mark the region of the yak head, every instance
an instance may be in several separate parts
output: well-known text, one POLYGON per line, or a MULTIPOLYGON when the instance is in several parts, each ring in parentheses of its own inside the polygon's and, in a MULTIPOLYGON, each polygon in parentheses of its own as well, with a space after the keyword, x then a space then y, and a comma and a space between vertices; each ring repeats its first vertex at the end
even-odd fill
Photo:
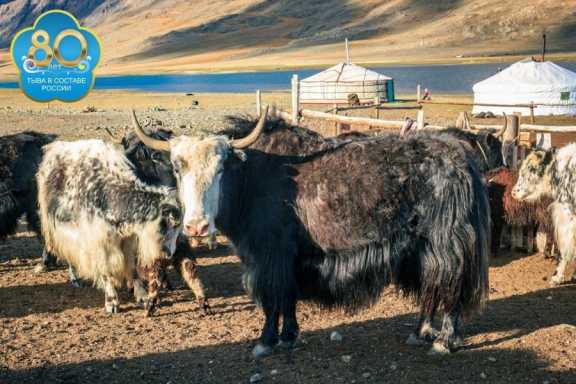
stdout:
POLYGON ((241 151, 256 141, 264 127, 268 110, 267 108, 252 132, 242 139, 230 139, 225 136, 212 136, 205 138, 201 138, 184 135, 171 138, 167 140, 160 140, 146 135, 140 126, 133 112, 133 121, 135 132, 144 144, 154 150, 169 153, 178 188, 179 197, 184 209, 184 233, 189 236, 208 236, 215 232, 215 220, 218 214, 221 188, 221 182, 226 160, 233 156, 245 161, 245 154, 241 151))
POLYGON ((551 167, 553 162, 554 154, 553 150, 535 150, 528 155, 522 162, 519 172, 518 179, 512 190, 512 195, 516 200, 533 201, 541 197, 551 194, 551 167))

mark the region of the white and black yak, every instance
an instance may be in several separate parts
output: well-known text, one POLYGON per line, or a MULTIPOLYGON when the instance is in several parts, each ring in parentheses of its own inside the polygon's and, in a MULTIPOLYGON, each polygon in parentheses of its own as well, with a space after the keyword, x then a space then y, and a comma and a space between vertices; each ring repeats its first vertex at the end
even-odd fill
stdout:
POLYGON ((520 167, 518 180, 512 191, 512 196, 518 200, 527 201, 534 201, 548 197, 554 201, 550 206, 554 227, 556 243, 560 254, 560 260, 555 273, 551 279, 551 284, 556 285, 565 282, 565 270, 568 264, 576 259, 576 144, 570 144, 557 151, 553 149, 547 150, 534 150, 524 159, 520 167))
POLYGON ((147 307, 147 314, 151 313, 158 303, 159 282, 151 282, 147 293, 136 273, 137 266, 151 267, 159 260, 170 258, 174 253, 178 236, 181 231, 181 209, 175 189, 147 185, 136 176, 132 165, 121 150, 99 140, 83 140, 74 142, 53 142, 45 147, 45 153, 37 174, 39 208, 42 232, 47 250, 64 260, 75 269, 79 277, 90 280, 105 291, 105 308, 108 313, 116 313, 120 309, 116 289, 126 281, 133 286, 136 299, 147 307))
MULTIPOLYGON (((42 148, 46 145, 55 140, 56 136, 51 134, 46 134, 30 131, 0 137, 0 240, 15 232, 19 218, 25 215, 29 229, 33 231, 41 238, 40 231, 40 224, 37 209, 37 189, 35 176, 43 155, 42 148)), ((45 267, 54 261, 53 257, 44 251, 41 266, 45 267)))
POLYGON ((165 141, 147 137, 134 117, 135 130, 147 146, 170 153, 184 210, 184 231, 207 233, 219 230, 231 240, 247 269, 244 280, 246 289, 262 307, 266 318, 261 337, 253 352, 257 358, 269 354, 278 343, 289 347, 296 341, 299 331, 296 315, 296 303, 300 300, 312 300, 324 306, 357 310, 376 302, 386 286, 393 284, 421 305, 421 318, 410 341, 434 340, 431 353, 448 353, 461 343, 461 318, 480 309, 488 294, 489 210, 487 195, 481 176, 472 160, 459 142, 449 135, 419 135, 405 139, 395 135, 355 140, 324 140, 303 129, 262 133, 266 120, 266 112, 251 133, 244 138, 232 139, 225 136, 194 137, 178 136, 165 141), (441 332, 434 331, 432 323, 438 307, 445 311, 441 332), (279 335, 279 321, 282 316, 283 324, 279 335))

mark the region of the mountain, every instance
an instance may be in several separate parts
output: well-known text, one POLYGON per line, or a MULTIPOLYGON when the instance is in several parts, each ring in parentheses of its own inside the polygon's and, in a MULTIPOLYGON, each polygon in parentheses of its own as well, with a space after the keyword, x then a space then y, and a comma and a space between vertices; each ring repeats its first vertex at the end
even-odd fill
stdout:
POLYGON ((272 68, 325 65, 342 60, 344 53, 342 41, 347 37, 352 41, 351 52, 353 60, 364 63, 409 62, 442 62, 482 57, 519 56, 537 54, 540 50, 543 31, 547 33, 550 53, 576 53, 576 1, 572 0, 339 0, 310 1, 302 0, 82 0, 0 0, 0 73, 10 73, 15 70, 8 60, 7 48, 13 35, 21 28, 31 25, 37 16, 48 9, 65 9, 77 16, 83 24, 95 30, 103 44, 104 57, 99 71, 107 73, 189 71, 200 70, 229 70, 243 68, 272 68))

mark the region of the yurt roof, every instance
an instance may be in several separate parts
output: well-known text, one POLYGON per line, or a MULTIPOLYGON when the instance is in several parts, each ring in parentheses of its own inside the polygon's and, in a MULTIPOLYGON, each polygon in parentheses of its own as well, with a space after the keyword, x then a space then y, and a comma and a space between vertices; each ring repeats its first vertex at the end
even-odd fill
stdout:
POLYGON ((496 74, 486 79, 475 84, 473 87, 474 92, 506 92, 512 95, 516 92, 528 92, 532 93, 545 92, 555 92, 572 91, 576 90, 576 73, 549 61, 542 62, 538 62, 528 59, 516 63, 496 74))
POLYGON ((353 83, 362 82, 374 82, 391 80, 392 78, 354 64, 342 62, 321 72, 302 80, 302 82, 309 83, 328 83, 333 82, 344 83, 349 82, 353 83))

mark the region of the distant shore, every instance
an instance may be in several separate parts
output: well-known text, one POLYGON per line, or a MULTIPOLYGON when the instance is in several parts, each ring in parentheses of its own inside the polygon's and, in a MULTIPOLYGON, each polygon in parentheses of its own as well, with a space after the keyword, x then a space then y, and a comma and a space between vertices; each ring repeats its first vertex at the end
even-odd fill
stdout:
MULTIPOLYGON (((315 69, 321 70, 336 64, 337 62, 320 61, 312 63, 301 63, 290 61, 281 64, 277 63, 272 64, 267 61, 258 65, 243 65, 229 64, 225 61, 202 65, 198 64, 187 64, 172 65, 169 59, 159 60, 144 64, 112 64, 99 66, 96 71, 97 75, 104 76, 149 75, 184 74, 216 74, 262 72, 267 72, 315 69)), ((385 60, 358 60, 353 63, 367 67, 398 67, 448 65, 487 64, 494 63, 510 64, 532 56, 530 55, 496 55, 494 56, 485 56, 424 58, 420 57, 416 58, 405 57, 396 59, 392 58, 385 60)), ((16 67, 8 60, 8 52, 4 49, 0 54, 0 64, 0 82, 17 81, 16 67)), ((555 61, 576 61, 576 52, 567 52, 565 53, 551 53, 546 55, 546 60, 555 61)))

